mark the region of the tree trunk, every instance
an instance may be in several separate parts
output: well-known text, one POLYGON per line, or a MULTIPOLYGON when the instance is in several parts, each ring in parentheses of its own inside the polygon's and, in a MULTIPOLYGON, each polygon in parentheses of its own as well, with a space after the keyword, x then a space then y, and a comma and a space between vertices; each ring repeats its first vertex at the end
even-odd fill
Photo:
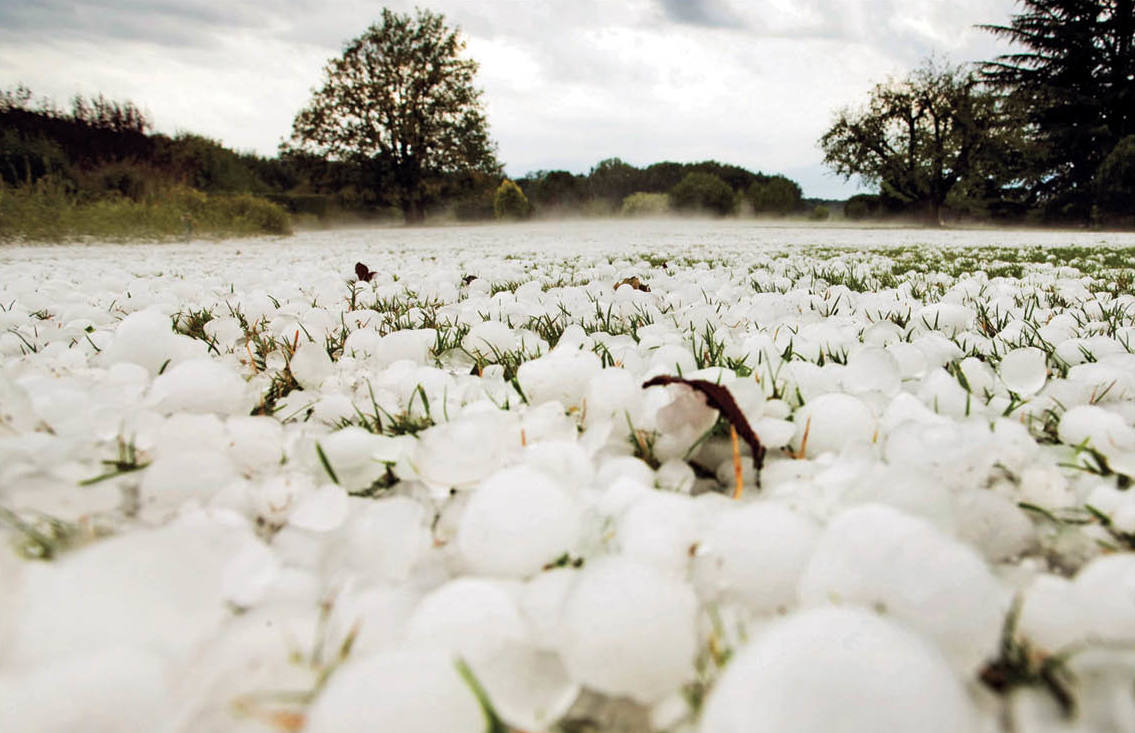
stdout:
POLYGON ((928 215, 928 224, 933 227, 940 228, 944 228, 944 222, 942 218, 942 201, 932 200, 929 202, 928 215))
POLYGON ((404 202, 403 207, 404 220, 406 224, 413 225, 420 224, 425 221, 425 208, 419 196, 413 196, 404 202))

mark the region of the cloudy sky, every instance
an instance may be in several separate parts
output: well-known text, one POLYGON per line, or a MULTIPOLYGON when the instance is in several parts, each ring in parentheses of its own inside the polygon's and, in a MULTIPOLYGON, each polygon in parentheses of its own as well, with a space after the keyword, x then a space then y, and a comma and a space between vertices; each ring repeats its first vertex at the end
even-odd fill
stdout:
MULTIPOLYGON (((810 197, 846 196, 857 188, 825 171, 816 142, 838 108, 862 100, 874 83, 906 72, 931 53, 955 62, 989 59, 1006 48, 974 24, 1006 22, 1014 0, 412 0, 386 0, 391 10, 410 11, 416 4, 443 13, 465 33, 468 55, 481 63, 479 79, 500 158, 513 177, 541 168, 585 172, 600 159, 617 156, 634 164, 713 159, 795 178, 810 197)), ((381 3, 352 0, 0 0, 0 87, 22 83, 62 103, 78 92, 131 100, 149 112, 160 132, 190 131, 219 139, 231 147, 272 156, 321 76, 324 63, 378 18, 381 3)))

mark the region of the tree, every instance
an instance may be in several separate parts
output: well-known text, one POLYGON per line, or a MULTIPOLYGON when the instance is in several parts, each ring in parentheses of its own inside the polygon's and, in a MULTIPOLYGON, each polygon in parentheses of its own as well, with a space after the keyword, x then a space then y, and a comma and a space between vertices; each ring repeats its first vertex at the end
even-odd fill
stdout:
POLYGON ((1011 17, 1010 24, 982 26, 1020 48, 983 65, 985 79, 1020 102, 1028 111, 1031 138, 1037 143, 1038 153, 1032 161, 1037 197, 1052 215, 1084 219, 1090 215, 1096 189, 1093 183, 1101 164, 1124 138, 1135 133, 1135 15, 1132 0, 1020 0, 1024 11, 1011 17))
POLYGON ((1002 113, 993 94, 981 87, 975 76, 959 67, 940 67, 932 59, 903 80, 892 80, 875 87, 865 108, 840 110, 832 127, 820 138, 825 163, 847 179, 855 176, 880 186, 882 194, 897 197, 911 206, 923 206, 932 223, 940 224, 942 208, 955 185, 972 176, 1001 176, 1007 172, 988 166, 1004 143, 999 137, 1003 124, 1002 113))
POLYGON ((727 215, 735 209, 736 199, 733 189, 717 175, 701 172, 692 172, 685 176, 669 193, 670 203, 675 210, 684 211, 706 210, 719 215, 727 215))
POLYGON ((494 214, 497 219, 505 219, 518 220, 527 218, 531 212, 531 207, 527 198, 518 185, 509 179, 504 179, 496 191, 493 203, 494 214))
POLYGON ((445 175, 473 170, 496 174, 499 170, 480 99, 481 93, 473 84, 478 64, 460 56, 466 46, 457 31, 446 26, 444 16, 419 9, 413 17, 383 9, 381 21, 347 44, 342 57, 330 60, 324 69, 325 81, 294 120, 290 146, 329 159, 353 162, 367 170, 372 185, 389 187, 408 222, 422 221, 430 195, 430 181, 445 175))
POLYGON ((801 209, 802 203, 802 191, 798 184, 782 176, 774 176, 765 181, 757 181, 751 184, 746 192, 746 196, 756 213, 766 213, 780 215, 785 215, 801 209))

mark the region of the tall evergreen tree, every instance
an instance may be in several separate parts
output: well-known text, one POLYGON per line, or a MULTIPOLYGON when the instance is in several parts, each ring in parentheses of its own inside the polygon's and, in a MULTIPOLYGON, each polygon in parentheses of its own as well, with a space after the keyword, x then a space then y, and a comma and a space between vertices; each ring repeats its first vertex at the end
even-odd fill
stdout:
POLYGON ((1022 12, 1013 16, 1009 24, 983 26, 1014 44, 1018 49, 984 65, 985 79, 1018 99, 1029 112, 1032 136, 1037 144, 1033 163, 1038 199, 1051 215, 1083 219, 1090 217, 1097 190, 1094 181, 1101 164, 1124 138, 1135 133, 1135 54, 1133 0, 1021 0, 1022 12))

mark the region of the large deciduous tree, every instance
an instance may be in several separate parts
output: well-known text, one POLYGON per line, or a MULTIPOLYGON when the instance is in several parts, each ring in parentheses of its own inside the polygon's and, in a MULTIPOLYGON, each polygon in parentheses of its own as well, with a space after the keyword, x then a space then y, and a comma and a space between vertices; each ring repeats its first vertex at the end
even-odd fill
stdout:
POLYGON ((1018 47, 982 68, 987 80, 1015 98, 1027 109, 1039 155, 1034 160, 1038 198, 1051 215, 1086 219, 1101 193, 1095 179, 1102 165, 1125 137, 1135 134, 1135 17, 1132 0, 1020 0, 1023 12, 1012 16, 1010 24, 983 26, 1018 47))
POLYGON ((841 109, 832 127, 820 139, 825 163, 844 178, 856 177, 879 186, 884 196, 904 201, 910 208, 922 207, 930 221, 940 225, 942 210, 952 190, 970 177, 995 174, 988 162, 995 157, 1002 116, 994 96, 982 88, 975 76, 959 67, 943 67, 931 60, 906 78, 876 85, 865 107, 841 109))
POLYGON ((421 221, 437 177, 473 171, 498 174, 499 167, 474 79, 478 64, 461 56, 465 46, 458 31, 448 27, 442 15, 419 9, 414 16, 383 10, 381 21, 347 44, 342 56, 327 62, 323 85, 314 91, 311 102, 296 115, 287 149, 340 161, 350 161, 367 171, 372 185, 389 189, 408 222, 421 221))

